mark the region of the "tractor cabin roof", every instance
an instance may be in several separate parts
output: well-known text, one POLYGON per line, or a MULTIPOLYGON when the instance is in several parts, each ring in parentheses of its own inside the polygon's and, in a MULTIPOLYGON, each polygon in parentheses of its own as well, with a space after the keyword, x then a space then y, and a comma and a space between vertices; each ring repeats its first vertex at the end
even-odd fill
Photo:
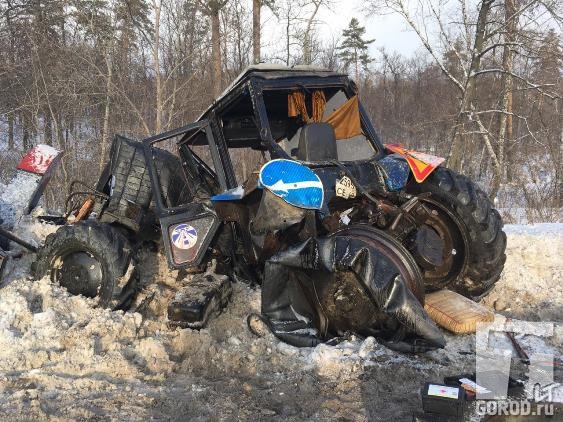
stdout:
POLYGON ((295 87, 301 84, 294 79, 304 79, 308 80, 320 78, 331 78, 338 79, 340 85, 348 82, 348 78, 347 74, 332 71, 325 69, 312 66, 298 65, 290 67, 273 64, 259 64, 247 67, 207 109, 200 115, 199 120, 209 117, 210 112, 224 103, 229 101, 232 94, 237 95, 234 91, 243 86, 252 79, 260 79, 269 81, 280 80, 293 80, 295 87))

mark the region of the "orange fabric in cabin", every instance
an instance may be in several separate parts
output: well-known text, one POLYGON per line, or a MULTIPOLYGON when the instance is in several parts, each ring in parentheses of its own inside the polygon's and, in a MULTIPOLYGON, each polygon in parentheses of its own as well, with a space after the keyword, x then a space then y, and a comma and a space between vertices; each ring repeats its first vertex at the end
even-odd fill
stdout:
POLYGON ((322 117, 325 110, 326 104, 326 99, 323 91, 317 90, 313 92, 312 100, 313 112, 312 120, 317 123, 322 121, 322 117))
POLYGON ((321 122, 326 104, 326 99, 324 94, 325 93, 319 90, 315 90, 312 95, 312 115, 310 118, 307 110, 305 94, 300 91, 291 92, 288 96, 288 117, 294 117, 301 116, 305 122, 321 122))
POLYGON ((296 117, 301 115, 304 121, 308 122, 309 118, 306 106, 304 93, 300 91, 296 91, 288 94, 288 117, 296 117))
POLYGON ((359 103, 358 96, 356 95, 352 97, 345 103, 333 112, 324 122, 331 124, 334 127, 337 140, 346 139, 359 135, 362 133, 359 109, 359 103))
MULTIPOLYGON (((332 113, 325 121, 333 126, 335 130, 336 139, 338 140, 351 138, 362 133, 359 109, 359 101, 356 94, 332 113)), ((309 117, 306 104, 305 94, 299 90, 288 94, 288 117, 294 117, 301 116, 305 122, 321 122, 326 105, 326 99, 323 91, 315 90, 312 97, 313 116, 309 117)))

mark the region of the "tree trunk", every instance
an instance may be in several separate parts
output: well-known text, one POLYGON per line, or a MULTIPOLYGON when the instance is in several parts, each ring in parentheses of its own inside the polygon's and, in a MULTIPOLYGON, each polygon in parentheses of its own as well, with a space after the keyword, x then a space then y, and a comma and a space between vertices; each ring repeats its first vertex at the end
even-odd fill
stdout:
POLYGON ((217 7, 212 9, 210 14, 212 34, 211 33, 212 51, 212 64, 213 92, 214 98, 218 98, 220 96, 222 88, 221 77, 222 70, 221 57, 220 34, 220 29, 219 8, 217 7))
POLYGON ((44 142, 48 145, 53 146, 52 127, 51 118, 49 114, 48 113, 44 113, 44 142))
POLYGON ((559 156, 557 160, 555 176, 556 196, 556 200, 555 204, 558 209, 562 209, 560 208, 563 207, 563 197, 562 199, 563 191, 563 134, 559 134, 559 156))
POLYGON ((153 53, 154 68, 155 72, 156 96, 156 116, 155 129, 156 133, 160 133, 162 131, 163 97, 162 76, 160 66, 160 23, 161 3, 155 0, 153 4, 155 15, 153 53))
POLYGON ((359 77, 359 68, 358 63, 359 59, 358 57, 358 53, 355 49, 354 55, 355 61, 354 59, 355 67, 355 82, 358 88, 359 88, 360 84, 359 77))
POLYGON ((61 150, 66 150, 66 143, 64 138, 63 123, 63 118, 62 113, 60 110, 56 115, 54 120, 55 126, 55 132, 57 139, 58 144, 61 150))
POLYGON ((453 169, 459 171, 462 167, 464 155, 462 146, 463 146, 462 138, 459 134, 459 129, 467 118, 467 114, 473 109, 473 102, 475 94, 475 74, 480 70, 481 56, 485 40, 486 27, 490 10, 494 0, 483 0, 480 7, 475 33, 475 38, 470 67, 463 91, 462 97, 459 103, 459 112, 452 130, 450 152, 448 156, 448 166, 453 169))
POLYGON ((514 0, 505 0, 505 24, 506 32, 504 36, 504 42, 502 62, 504 72, 501 77, 501 84, 503 91, 503 97, 501 103, 501 109, 504 113, 500 113, 499 120, 498 149, 498 157, 501 168, 501 177, 505 175, 509 177, 505 162, 506 152, 506 144, 512 140, 513 136, 513 97, 512 93, 513 87, 513 79, 511 74, 513 70, 513 48, 511 44, 514 42, 517 22, 517 18, 514 14, 514 0))
POLYGON ((309 66, 312 62, 312 37, 313 25, 315 21, 315 18, 321 5, 323 4, 322 0, 312 1, 315 7, 312 13, 307 22, 303 42, 303 63, 309 66))
POLYGON ((101 140, 100 151, 99 172, 102 172, 105 161, 106 153, 107 149, 109 134, 109 125, 111 105, 111 93, 113 72, 113 68, 110 57, 108 57, 109 53, 106 56, 107 77, 106 82, 106 98, 104 114, 101 140))
POLYGON ((261 59, 260 57, 261 49, 261 0, 253 0, 253 63, 256 64, 260 63, 261 59))
POLYGON ((13 150, 15 148, 14 133, 14 117, 12 113, 11 112, 8 116, 8 146, 9 150, 13 150))
POLYGON ((290 32, 291 24, 290 11, 288 11, 287 19, 286 24, 286 66, 290 66, 290 32))
POLYGON ((23 141, 23 150, 26 151, 30 148, 30 137, 29 124, 29 120, 27 117, 27 113, 24 112, 23 115, 22 120, 23 138, 22 143, 23 141))

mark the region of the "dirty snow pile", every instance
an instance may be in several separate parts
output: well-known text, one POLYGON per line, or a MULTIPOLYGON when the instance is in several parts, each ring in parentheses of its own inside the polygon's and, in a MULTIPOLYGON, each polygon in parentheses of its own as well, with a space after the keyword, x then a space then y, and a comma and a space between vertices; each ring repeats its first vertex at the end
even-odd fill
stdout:
MULTIPOLYGON (((359 420, 408 419, 420 409, 419 390, 425 381, 440 381, 446 376, 474 371, 475 336, 447 336, 448 344, 445 349, 417 356, 395 353, 378 344, 374 338, 351 338, 335 347, 325 345, 299 349, 280 342, 270 336, 256 338, 246 328, 246 315, 260 309, 260 291, 241 283, 235 283, 231 305, 204 330, 169 329, 164 318, 167 303, 181 285, 190 281, 169 270, 162 255, 144 251, 141 261, 142 290, 135 304, 136 312, 112 312, 94 307, 90 299, 72 296, 46 279, 34 281, 27 275, 34 256, 26 254, 9 262, 4 283, 0 287, 0 419, 9 421, 22 419, 47 420, 145 420, 149 419, 242 420, 269 419, 284 420, 359 420)), ((562 279, 563 224, 532 227, 508 226, 508 258, 503 276, 484 303, 506 317, 529 320, 558 321, 555 336, 546 340, 525 336, 519 339, 523 347, 554 350, 561 369, 563 292, 562 279)), ((40 241, 53 227, 29 222, 22 226, 40 241)), ((561 373, 556 370, 556 378, 561 382, 561 373)))
POLYGON ((29 200, 37 187, 38 177, 34 174, 23 172, 17 172, 12 181, 7 185, 0 184, 0 217, 3 221, 5 227, 11 228, 21 216, 21 212, 28 206, 29 200))

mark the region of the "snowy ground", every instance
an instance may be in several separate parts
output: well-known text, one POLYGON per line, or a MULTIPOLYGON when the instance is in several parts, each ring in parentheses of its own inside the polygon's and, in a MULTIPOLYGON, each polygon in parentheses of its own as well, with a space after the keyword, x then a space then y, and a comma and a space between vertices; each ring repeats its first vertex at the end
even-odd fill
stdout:
MULTIPOLYGON (((474 371, 474 336, 449 336, 446 349, 418 356, 401 355, 390 351, 372 339, 352 339, 335 347, 322 345, 315 348, 296 349, 272 338, 256 338, 246 330, 245 316, 252 311, 258 311, 260 292, 239 283, 235 285, 233 299, 227 310, 202 331, 169 329, 162 318, 167 300, 183 281, 176 281, 177 273, 167 269, 164 258, 146 254, 143 270, 144 297, 156 296, 140 313, 114 312, 93 308, 90 300, 72 296, 46 280, 32 281, 27 274, 33 257, 25 254, 9 263, 4 283, 0 289, 0 420, 117 420, 122 421, 173 420, 409 420, 421 408, 419 391, 425 381, 441 381, 445 376, 474 371)), ((557 362, 556 381, 561 382, 563 330, 561 323, 563 312, 563 224, 533 226, 508 226, 508 259, 502 278, 484 303, 506 317, 529 320, 559 321, 554 338, 540 339, 528 335, 520 340, 524 348, 555 351, 557 362)), ((35 225, 33 233, 22 231, 30 240, 40 241, 52 228, 35 225)))

